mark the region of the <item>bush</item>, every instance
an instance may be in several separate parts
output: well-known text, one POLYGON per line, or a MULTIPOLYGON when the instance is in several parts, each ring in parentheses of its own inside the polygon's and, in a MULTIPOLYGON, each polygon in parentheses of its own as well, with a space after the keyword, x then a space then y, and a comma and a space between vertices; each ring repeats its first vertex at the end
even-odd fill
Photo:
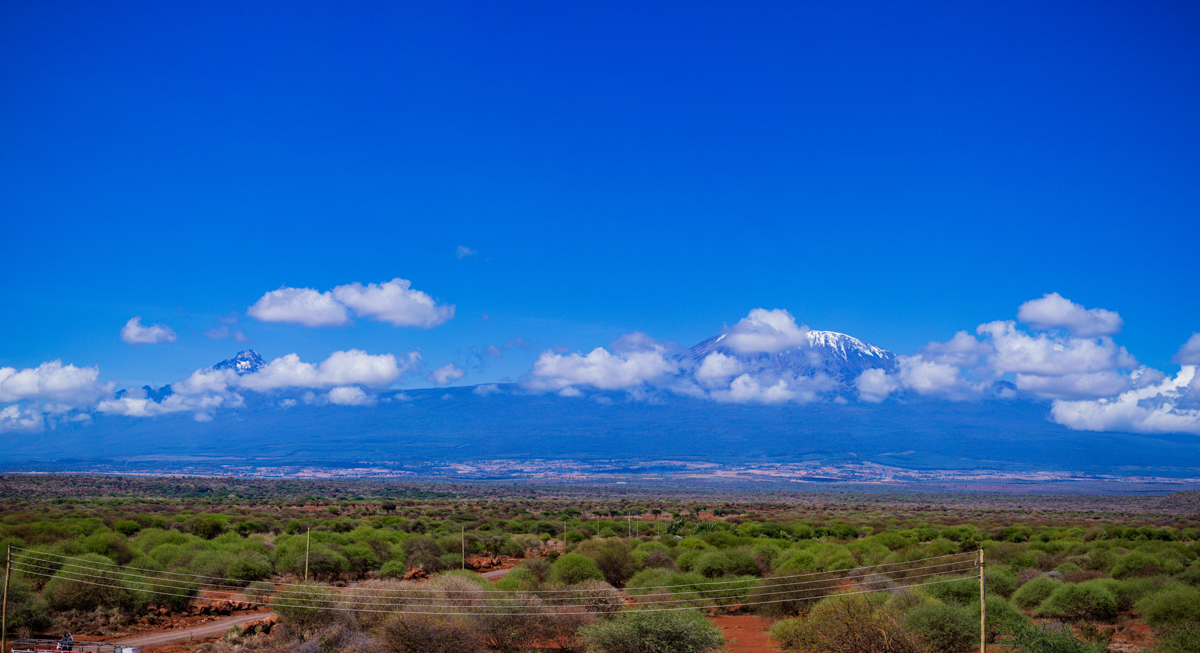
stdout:
POLYGON ((553 563, 551 576, 554 581, 568 585, 572 585, 588 580, 605 580, 604 576, 591 559, 575 553, 570 553, 562 556, 553 563))
POLYGON ((337 604, 338 595, 332 588, 318 583, 302 583, 280 591, 273 596, 270 602, 272 610, 278 614, 283 622, 301 632, 327 625, 335 619, 335 613, 331 609, 337 604))
POLYGON ((1181 626, 1186 623, 1195 623, 1200 622, 1200 589, 1187 586, 1167 590, 1160 593, 1147 596, 1137 603, 1137 607, 1146 622, 1157 627, 1181 626))
POLYGON ((11 578, 9 582, 8 593, 8 626, 11 632, 22 629, 27 629, 32 632, 39 633, 50 627, 51 621, 48 608, 46 602, 41 598, 24 582, 16 578, 11 578))
POLYGON ((270 577, 272 572, 272 565, 266 557, 251 551, 242 551, 227 565, 225 577, 235 584, 244 585, 254 581, 264 580, 270 577))
POLYGON ((836 592, 841 580, 834 573, 799 577, 784 576, 777 578, 765 578, 751 590, 748 601, 756 604, 755 609, 758 613, 769 617, 796 616, 807 613, 817 599, 836 592))
POLYGON ((675 653, 699 653, 719 651, 725 641, 719 629, 708 622, 700 612, 686 610, 670 612, 631 612, 620 614, 612 619, 582 627, 579 633, 589 653, 656 653, 668 651, 675 653))
POLYGON ((943 653, 955 653, 978 643, 979 635, 979 612, 977 608, 941 603, 928 603, 914 608, 906 615, 905 623, 909 630, 918 634, 935 651, 943 653))
POLYGON ((1011 597, 1020 585, 1015 574, 1009 568, 1005 567, 996 566, 994 567, 989 567, 985 569, 985 588, 988 593, 992 593, 1007 597, 1011 597))
POLYGON ((1102 644, 1085 642, 1078 639, 1069 627, 1056 623, 1037 625, 1024 625, 1015 629, 1007 639, 1009 650, 1015 653, 1106 653, 1106 646, 1102 644))
POLYGON ((43 596, 50 608, 56 610, 91 610, 101 607, 117 607, 127 610, 132 609, 136 602, 135 594, 122 582, 128 577, 113 566, 113 560, 97 554, 87 553, 75 560, 70 567, 65 566, 56 573, 45 586, 43 596))
POLYGON ((957 580, 950 580, 954 577, 946 576, 934 576, 924 588, 931 596, 940 600, 965 605, 973 602, 978 603, 979 597, 979 582, 977 578, 968 578, 957 580))
POLYGON ((384 649, 390 653, 468 653, 481 652, 485 650, 472 624, 464 619, 441 615, 408 614, 395 616, 386 622, 381 631, 381 638, 384 649))
POLYGON ((758 564, 751 555, 743 551, 735 549, 704 552, 698 560, 693 564, 693 570, 708 578, 717 578, 728 575, 759 575, 759 569, 758 564))
POLYGON ((113 530, 127 537, 129 537, 141 530, 142 526, 138 522, 131 520, 122 520, 117 522, 113 526, 113 530))
POLYGON ((1048 598, 1039 605, 1035 612, 1039 616, 1051 616, 1074 620, 1088 619, 1106 621, 1115 617, 1117 610, 1117 600, 1114 594, 1104 586, 1094 582, 1075 584, 1067 583, 1059 585, 1048 598))
POLYGON ((886 607, 876 608, 875 597, 869 598, 865 595, 846 595, 824 599, 814 606, 807 617, 782 620, 772 627, 770 634, 786 649, 801 649, 807 653, 843 653, 847 651, 880 651, 890 653, 924 653, 926 646, 916 634, 905 629, 901 623, 901 617, 886 607))
POLYGON ((1182 564, 1164 556, 1139 550, 1135 550, 1118 557, 1109 569, 1109 574, 1115 578, 1120 579, 1151 576, 1176 573, 1182 570, 1182 564))
POLYGON ((1046 577, 1040 576, 1028 581, 1020 587, 1016 591, 1011 597, 1013 602, 1018 608, 1028 610, 1036 608, 1052 594, 1056 588, 1063 584, 1059 581, 1046 577))
POLYGON ((1156 651, 1160 653, 1200 653, 1200 623, 1193 622, 1176 626, 1163 630, 1159 635, 1156 651))

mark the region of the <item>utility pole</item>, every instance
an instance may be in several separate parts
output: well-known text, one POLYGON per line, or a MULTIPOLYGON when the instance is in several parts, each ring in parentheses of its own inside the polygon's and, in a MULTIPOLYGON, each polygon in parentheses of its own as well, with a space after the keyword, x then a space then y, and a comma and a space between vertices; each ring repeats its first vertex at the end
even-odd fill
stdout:
POLYGON ((460 524, 461 532, 462 561, 462 570, 465 571, 465 524, 460 524))
POLYGON ((986 653, 986 608, 985 595, 984 550, 982 546, 978 550, 979 583, 981 608, 980 615, 980 625, 981 629, 980 640, 980 653, 986 653))
POLYGON ((309 527, 307 533, 305 564, 304 581, 307 582, 309 573, 309 557, 311 546, 311 527, 309 527))
POLYGON ((8 648, 7 643, 7 600, 9 584, 9 579, 11 572, 11 555, 12 545, 8 544, 7 551, 5 576, 3 592, 2 607, 0 607, 0 653, 7 653, 8 648))

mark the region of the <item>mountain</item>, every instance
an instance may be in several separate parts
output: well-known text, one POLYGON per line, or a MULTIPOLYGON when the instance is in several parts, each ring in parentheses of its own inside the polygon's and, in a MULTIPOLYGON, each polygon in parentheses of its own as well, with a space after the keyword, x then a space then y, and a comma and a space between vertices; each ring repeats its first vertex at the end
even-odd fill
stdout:
POLYGON ((266 362, 258 353, 251 349, 240 352, 232 358, 224 360, 212 366, 212 369, 217 370, 229 369, 235 371, 238 375, 242 375, 256 372, 266 366, 266 362))
POLYGON ((459 461, 564 459, 588 461, 663 460, 732 463, 868 462, 908 469, 1062 470, 1123 475, 1200 476, 1200 439, 1189 435, 1074 432, 1047 419, 1048 405, 1024 400, 961 402, 934 400, 866 404, 858 402, 767 405, 729 404, 665 393, 646 401, 633 401, 623 392, 588 392, 579 397, 529 393, 516 384, 380 392, 375 406, 345 406, 306 400, 302 391, 244 392, 244 406, 212 412, 212 421, 197 421, 189 412, 147 417, 96 415, 91 423, 64 423, 38 437, 15 439, 0 450, 0 468, 37 461, 80 460, 111 463, 114 470, 157 469, 155 461, 182 463, 191 461, 249 469, 259 465, 334 466, 442 465, 459 461))
POLYGON ((775 353, 744 354, 725 344, 726 335, 717 336, 701 342, 688 350, 691 358, 698 365, 710 354, 715 352, 737 359, 745 372, 756 378, 803 377, 812 378, 822 373, 848 387, 861 373, 869 369, 881 369, 893 373, 898 367, 897 356, 891 352, 848 335, 836 332, 811 330, 807 333, 808 344, 775 353))

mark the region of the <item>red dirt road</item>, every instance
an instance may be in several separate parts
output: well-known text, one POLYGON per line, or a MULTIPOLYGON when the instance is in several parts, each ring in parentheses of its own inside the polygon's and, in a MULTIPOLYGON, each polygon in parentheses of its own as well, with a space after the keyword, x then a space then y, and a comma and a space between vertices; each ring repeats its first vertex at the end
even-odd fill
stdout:
POLYGON ((708 619, 720 629, 727 640, 725 650, 731 653, 777 653, 782 650, 777 645, 775 641, 768 636, 767 631, 773 623, 771 620, 751 615, 723 615, 708 619))

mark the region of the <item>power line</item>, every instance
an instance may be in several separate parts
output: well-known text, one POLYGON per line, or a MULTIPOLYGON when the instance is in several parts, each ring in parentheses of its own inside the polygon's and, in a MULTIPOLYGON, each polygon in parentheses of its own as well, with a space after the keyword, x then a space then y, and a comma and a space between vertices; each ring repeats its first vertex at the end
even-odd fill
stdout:
MULTIPOLYGON (((942 567, 952 567, 967 564, 974 565, 974 560, 964 560, 891 571, 874 571, 857 575, 843 575, 790 583, 770 583, 774 587, 795 586, 882 575, 904 573, 942 567)), ((118 566, 118 570, 111 572, 115 574, 134 577, 136 582, 164 587, 174 587, 148 582, 152 579, 128 572, 119 571, 119 566, 105 563, 91 563, 87 565, 80 565, 44 560, 36 557, 17 554, 16 557, 54 564, 60 564, 60 568, 44 567, 26 562, 17 563, 52 572, 57 571, 64 567, 69 567, 94 571, 105 571, 96 569, 94 565, 118 566)), ((653 589, 692 588, 701 586, 732 585, 726 590, 716 588, 706 591, 733 591, 739 589, 741 584, 757 582, 758 579, 737 579, 733 580, 691 583, 674 585, 653 585, 653 589)), ((359 596, 371 596, 389 598, 401 593, 420 593, 429 591, 421 588, 369 588, 357 590, 359 596)), ((826 571, 786 576, 770 577, 762 580, 774 581, 822 575, 838 574, 838 571, 826 571)), ((561 600, 563 594, 578 590, 566 588, 558 590, 532 590, 527 593, 548 594, 561 600)), ((211 587, 232 588, 243 592, 244 586, 210 584, 211 587)), ((163 578, 153 579, 171 582, 186 582, 163 578)), ((959 570, 947 569, 943 573, 953 573, 959 570)), ((308 586, 292 584, 283 584, 287 586, 302 587, 308 586)), ((855 571, 868 568, 861 567, 845 571, 855 571)), ((65 573, 80 573, 66 570, 65 573)), ((280 590, 273 590, 276 594, 280 594, 280 590)), ((97 578, 105 578, 102 576, 89 576, 97 578)), ((291 590, 283 590, 284 595, 291 590)), ((69 558, 82 561, 78 558, 69 558)))
MULTIPOLYGON (((122 566, 113 563, 95 562, 76 557, 12 547, 14 551, 20 551, 34 555, 17 556, 65 566, 77 566, 36 557, 42 555, 89 563, 85 568, 94 569, 95 565, 114 567, 128 571, 143 571, 156 576, 168 575, 194 579, 217 580, 229 580, 225 577, 217 577, 122 566)), ((918 562, 970 555, 970 560, 942 563, 946 566, 968 562, 974 563, 974 553, 957 553, 916 559, 908 561, 881 564, 869 567, 856 567, 844 571, 857 571, 863 569, 877 570, 881 568, 912 564, 918 562)), ((783 576, 772 577, 780 580, 838 573, 837 571, 819 571, 783 576)), ((690 587, 698 585, 717 585, 743 581, 713 581, 709 582, 670 586, 659 586, 663 588, 678 587, 690 587)), ((421 592, 425 590, 403 588, 389 589, 373 588, 386 593, 421 592)), ((240 589, 244 586, 203 583, 210 586, 240 589)), ((866 575, 897 573, 907 570, 874 571, 866 575)), ((284 587, 309 587, 298 583, 277 583, 284 587)), ((530 590, 535 594, 560 592, 563 590, 530 590)), ((912 568, 922 569, 927 567, 912 568)))
MULTIPOLYGON (((393 610, 381 610, 345 607, 334 605, 325 606, 288 604, 280 602, 270 603, 258 601, 245 601, 245 603, 267 607, 319 610, 329 610, 362 613, 467 616, 517 616, 574 615, 598 613, 617 613, 621 610, 575 611, 560 612, 543 610, 533 612, 486 612, 478 610, 467 612, 393 610)), ((897 590, 913 587, 963 581, 963 577, 938 581, 931 581, 889 588, 882 588, 848 592, 840 592, 812 597, 793 598, 762 601, 739 602, 740 606, 761 605, 798 601, 816 601, 826 598, 897 590)), ((668 608, 637 608, 634 612, 659 612, 701 609, 710 606, 688 606, 668 608)), ((74 579, 67 579, 74 582, 113 589, 131 589, 124 586, 99 583, 74 579)), ((192 596, 145 590, 139 590, 146 593, 192 599, 192 596)), ((48 574, 27 572, 37 576, 52 577, 48 574)), ((610 607, 607 603, 601 607, 610 607)), ((519 602, 519 597, 512 600, 519 602)))
MULTIPOLYGON (((402 603, 407 606, 436 608, 445 605, 456 607, 458 603, 485 601, 493 601, 512 602, 512 597, 485 597, 474 596, 458 598, 423 596, 416 600, 441 601, 445 603, 402 603)), ((758 589, 770 589, 774 590, 788 584, 772 585, 774 584, 747 586, 715 590, 699 590, 699 598, 649 601, 654 604, 693 602, 697 600, 718 600, 736 597, 724 596, 705 596, 704 593, 751 591, 758 589)), ((359 598, 382 598, 377 596, 343 595, 343 600, 349 600, 359 605, 387 606, 396 604, 392 602, 372 602, 358 601, 359 598)), ((298 596, 296 592, 275 593, 274 596, 283 601, 317 602, 325 599, 312 599, 302 596, 298 596)), ((77 577, 113 580, 109 577, 75 572, 65 572, 72 575, 62 577, 67 581, 90 582, 81 580, 77 577)), ((600 597, 593 596, 549 597, 548 601, 576 601, 595 600, 600 597)), ((908 578, 922 578, 945 575, 949 573, 964 573, 970 569, 947 570, 914 576, 908 578)), ((629 598, 642 599, 651 596, 676 596, 685 592, 676 593, 658 593, 632 594, 629 598)), ((785 594, 803 590, 790 589, 778 591, 758 592, 758 596, 767 596, 785 594)), ((179 589, 170 585, 164 585, 139 580, 140 585, 173 589, 179 589)), ((607 603, 592 604, 584 603, 567 603, 575 607, 606 607, 607 603)), ((141 588, 122 585, 110 587, 127 589, 133 591, 153 591, 141 588)), ((40 576, 50 575, 19 568, 16 570, 40 576)), ((227 600, 208 597, 197 597, 201 600, 227 600)), ((49 571, 53 570, 24 563, 17 564, 31 566, 49 571)), ((816 587, 809 591, 828 589, 823 587, 816 587)), ((479 607, 491 609, 493 606, 484 605, 479 607)), ((493 591, 480 588, 481 593, 493 591)), ((189 595, 171 594, 174 596, 185 597, 189 595)), ((839 578, 828 581, 840 581, 845 579, 839 578)), ((741 582, 745 583, 758 582, 747 580, 741 582)), ((277 605, 279 601, 274 601, 270 605, 277 605)), ((399 601, 406 601, 398 597, 394 597, 399 601)), ((692 587, 687 584, 678 587, 692 587)), ((650 589, 661 589, 661 587, 653 587, 650 589)), ((794 600, 806 600, 802 597, 794 600)))

